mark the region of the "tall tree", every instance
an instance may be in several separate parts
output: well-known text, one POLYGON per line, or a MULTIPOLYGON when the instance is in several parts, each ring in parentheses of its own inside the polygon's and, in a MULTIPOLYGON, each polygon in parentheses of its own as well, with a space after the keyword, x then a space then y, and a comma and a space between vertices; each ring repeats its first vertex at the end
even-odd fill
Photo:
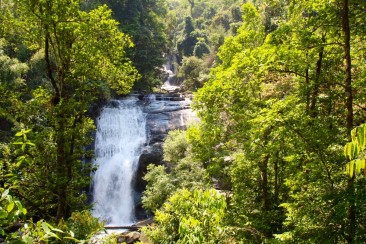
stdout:
MULTIPOLYGON (((345 14, 345 5, 338 6, 335 2, 329 3, 314 0, 291 2, 283 19, 273 31, 268 33, 256 10, 247 3, 243 8, 243 23, 236 36, 226 39, 218 54, 222 63, 212 70, 210 79, 195 97, 195 104, 202 122, 200 128, 191 132, 195 153, 224 188, 233 192, 229 211, 232 216, 243 216, 243 218, 232 218, 232 224, 242 227, 240 237, 259 241, 275 235, 279 238, 288 238, 294 241, 321 242, 325 240, 336 242, 350 242, 362 239, 362 214, 355 210, 353 206, 360 206, 362 190, 358 191, 360 182, 347 187, 347 180, 341 175, 343 158, 340 149, 354 123, 350 118, 356 114, 352 110, 358 104, 361 108, 364 100, 359 95, 356 101, 353 97, 354 79, 358 80, 362 77, 360 69, 351 66, 351 62, 363 62, 361 56, 351 48, 353 44, 360 48, 359 36, 352 36, 351 33, 360 33, 350 27, 359 25, 359 18, 365 13, 358 12, 360 5, 355 3, 348 5, 358 14, 340 17, 340 13, 345 14), (242 223, 252 222, 251 229, 246 229, 242 223), (345 17, 354 24, 345 24, 345 17), (288 218, 284 220, 284 210, 288 218), (272 222, 268 222, 269 215, 272 222)), ((362 118, 365 112, 358 109, 357 118, 362 118)), ((363 93, 362 85, 358 89, 363 93)))
POLYGON ((165 35, 165 23, 164 19, 167 13, 167 9, 165 1, 161 0, 150 1, 148 0, 126 0, 122 1, 110 0, 102 0, 101 3, 105 3, 112 8, 114 18, 120 22, 120 27, 122 31, 130 36, 135 46, 133 49, 128 50, 127 55, 141 75, 141 77, 135 84, 134 88, 138 90, 150 90, 159 83, 159 76, 161 72, 161 67, 166 61, 163 56, 167 49, 166 44, 167 41, 165 35))
POLYGON ((47 217, 55 215, 58 220, 69 216, 72 210, 83 208, 85 199, 80 193, 82 187, 88 184, 89 172, 90 168, 82 164, 82 158, 84 154, 84 147, 90 143, 90 133, 93 128, 92 121, 86 114, 91 107, 92 103, 102 91, 102 87, 109 86, 116 90, 120 95, 128 92, 138 77, 137 72, 126 57, 126 48, 134 46, 129 38, 118 30, 118 23, 111 18, 111 12, 105 5, 87 12, 80 10, 80 1, 47 0, 42 2, 26 1, 17 2, 17 19, 13 20, 13 28, 18 31, 24 42, 32 49, 43 53, 48 81, 48 87, 41 87, 33 91, 32 99, 22 103, 15 104, 18 108, 24 110, 24 114, 15 114, 16 128, 24 127, 32 129, 38 133, 30 133, 30 137, 33 138, 35 146, 29 149, 30 158, 27 164, 20 164, 14 167, 9 160, 9 171, 22 178, 22 181, 12 181, 17 186, 18 193, 33 209, 37 209, 38 214, 47 217))

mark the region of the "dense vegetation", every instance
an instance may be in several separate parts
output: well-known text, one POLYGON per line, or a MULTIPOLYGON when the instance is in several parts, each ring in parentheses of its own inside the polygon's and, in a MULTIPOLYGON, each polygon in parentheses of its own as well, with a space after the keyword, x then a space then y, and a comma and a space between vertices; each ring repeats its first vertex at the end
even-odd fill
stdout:
MULTIPOLYGON (((219 47, 215 66, 210 72, 207 81, 195 95, 194 106, 201 120, 200 124, 187 130, 186 152, 182 154, 182 144, 167 141, 165 151, 169 163, 167 169, 172 173, 173 179, 154 177, 162 166, 152 167, 146 178, 149 183, 144 199, 145 205, 157 215, 157 225, 146 230, 153 240, 182 241, 229 242, 243 241, 250 243, 273 242, 306 243, 365 243, 365 177, 355 174, 364 168, 364 146, 364 126, 353 132, 353 142, 347 145, 345 152, 349 160, 356 159, 349 163, 344 155, 344 146, 350 139, 352 129, 365 122, 364 31, 365 3, 361 1, 257 1, 242 5, 242 22, 234 36, 226 37, 223 45, 219 47), (226 196, 225 216, 209 238, 193 232, 206 224, 206 218, 185 210, 185 195, 179 192, 182 187, 194 192, 198 189, 208 189, 207 178, 226 196), (176 206, 176 213, 181 219, 177 222, 171 219, 170 205, 176 206), (190 219, 189 225, 192 230, 190 234, 184 234, 188 224, 186 219, 190 219), (154 192, 156 184, 160 189, 160 196, 154 192), (154 201, 157 205, 152 205, 153 196, 160 198, 154 201), (195 184, 192 179, 198 179, 202 179, 195 184), (167 193, 163 185, 169 187, 167 193), (180 195, 180 205, 176 204, 180 195), (210 177, 201 177, 207 173, 210 177)), ((181 141, 176 134, 171 135, 181 141)))
POLYGON ((155 215, 155 223, 143 230, 153 243, 237 243, 366 243, 365 153, 366 135, 365 121, 366 113, 365 65, 366 3, 362 0, 267 0, 246 1, 234 0, 99 0, 88 1, 72 0, 0 0, 0 235, 10 242, 35 243, 51 242, 70 243, 86 240, 103 226, 87 211, 86 191, 92 166, 82 162, 92 157, 92 152, 87 149, 92 141, 93 114, 98 106, 111 97, 128 93, 132 90, 151 91, 160 83, 161 67, 169 59, 177 69, 186 91, 196 91, 193 105, 201 122, 185 131, 172 131, 164 143, 164 165, 150 165, 145 179, 148 183, 143 199, 144 207, 155 215), (19 221, 23 222, 22 237, 15 231, 19 221))

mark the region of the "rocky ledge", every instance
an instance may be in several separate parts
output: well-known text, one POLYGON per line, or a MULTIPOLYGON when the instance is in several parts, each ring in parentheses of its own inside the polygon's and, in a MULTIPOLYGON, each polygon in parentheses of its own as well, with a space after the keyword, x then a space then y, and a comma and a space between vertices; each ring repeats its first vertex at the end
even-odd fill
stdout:
POLYGON ((147 171, 147 167, 150 163, 157 165, 162 164, 163 152, 162 145, 169 131, 178 129, 182 130, 186 129, 189 124, 197 120, 195 113, 191 109, 190 105, 192 100, 178 93, 170 93, 168 94, 155 94, 140 96, 140 102, 143 107, 144 114, 146 112, 147 130, 147 134, 148 136, 146 145, 143 149, 139 161, 139 167, 136 174, 135 181, 135 193, 136 216, 138 220, 145 219, 147 216, 141 205, 141 199, 142 193, 146 187, 146 182, 142 179, 147 171))

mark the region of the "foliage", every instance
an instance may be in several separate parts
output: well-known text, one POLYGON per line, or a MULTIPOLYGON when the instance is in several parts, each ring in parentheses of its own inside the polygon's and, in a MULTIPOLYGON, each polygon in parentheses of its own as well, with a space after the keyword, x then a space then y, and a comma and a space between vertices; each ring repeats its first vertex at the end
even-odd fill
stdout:
POLYGON ((366 171, 365 162, 364 152, 366 144, 366 124, 364 124, 352 130, 351 135, 351 137, 352 141, 346 144, 344 148, 344 154, 349 161, 347 164, 347 168, 346 170, 348 174, 349 174, 352 178, 355 173, 360 172, 363 168, 364 172, 364 175, 366 175, 366 171))
MULTIPOLYGON (((243 21, 235 36, 226 38, 218 53, 220 64, 211 71, 209 79, 195 95, 194 105, 201 120, 201 124, 188 132, 194 157, 204 165, 211 177, 217 180, 220 187, 231 192, 227 213, 228 223, 238 228, 237 238, 250 242, 266 242, 274 237, 291 242, 317 243, 327 241, 336 243, 343 242, 362 241, 364 237, 363 225, 363 178, 350 180, 343 175, 342 148, 351 125, 362 122, 365 117, 362 95, 351 97, 353 88, 363 94, 363 85, 357 85, 362 73, 354 72, 358 67, 352 66, 352 90, 350 84, 349 66, 344 62, 347 31, 345 31, 346 10, 334 3, 321 3, 317 1, 302 1, 290 3, 275 0, 265 7, 264 2, 257 1, 255 6, 249 3, 242 5, 243 21), (269 24, 268 14, 276 16, 277 21, 269 24), (339 12, 344 13, 342 17, 343 25, 339 19, 339 12), (343 105, 347 103, 346 112, 343 105)), ((359 35, 354 27, 359 24, 356 3, 349 3, 349 8, 357 12, 348 19, 355 25, 351 27, 351 62, 363 62, 357 51, 359 35)))
POLYGON ((180 130, 172 130, 174 131, 170 131, 163 145, 164 155, 164 160, 168 162, 176 162, 185 157, 187 152, 188 145, 188 141, 185 132, 180 130))
POLYGON ((35 223, 31 220, 26 222, 19 232, 13 233, 7 237, 7 241, 11 243, 88 243, 89 239, 98 232, 104 230, 103 223, 100 223, 97 218, 92 217, 91 213, 87 211, 81 212, 74 212, 70 218, 66 221, 61 220, 57 226, 57 227, 43 220, 41 220, 35 223))
POLYGON ((20 220, 24 219, 25 216, 27 212, 25 208, 24 208, 19 200, 13 198, 9 193, 9 189, 6 189, 0 188, 1 197, 0 200, 0 236, 4 236, 5 235, 7 230, 6 229, 12 224, 20 220))
POLYGON ((204 66, 202 60, 194 56, 190 56, 192 57, 185 57, 182 62, 182 65, 179 70, 178 77, 180 77, 184 78, 183 84, 185 89, 188 90, 195 91, 203 85, 203 81, 201 79, 204 66))
POLYGON ((81 160, 90 161, 93 155, 84 148, 91 143, 94 126, 89 114, 94 105, 111 94, 110 86, 119 94, 128 93, 134 80, 141 78, 135 89, 148 90, 156 84, 164 54, 177 56, 179 74, 186 89, 196 91, 193 105, 202 123, 185 132, 177 131, 170 133, 164 145, 164 166, 149 166, 145 179, 148 184, 142 200, 145 208, 156 214, 156 224, 145 230, 153 242, 166 242, 331 243, 362 243, 366 241, 366 227, 365 176, 356 174, 365 170, 365 122, 366 116, 365 63, 365 2, 360 0, 323 1, 315 0, 285 1, 187 0, 149 1, 145 0, 97 1, 82 2, 77 0, 13 1, 1 1, 0 24, 0 184, 11 192, 4 191, 0 203, 0 235, 16 221, 21 220, 27 208, 29 217, 43 220, 36 223, 28 221, 21 237, 16 233, 7 237, 24 242, 75 242, 86 239, 102 226, 86 212, 71 213, 87 208, 83 191, 88 186, 91 166, 81 160), (210 180, 226 194, 226 198, 213 189, 207 190, 210 180), (58 225, 49 224, 70 217, 58 225))
POLYGON ((14 233, 9 239, 10 242, 19 243, 75 243, 79 243, 79 240, 75 239, 72 232, 65 232, 55 227, 48 223, 43 220, 41 220, 36 223, 30 222, 25 224, 21 230, 22 234, 14 233))
MULTIPOLYGON (((184 68, 186 60, 194 56, 200 59, 201 76, 199 80, 199 85, 193 85, 192 80, 185 82, 185 89, 193 91, 202 86, 203 83, 207 81, 208 74, 210 68, 215 66, 217 48, 223 44, 224 37, 228 36, 235 32, 230 31, 231 26, 239 25, 241 22, 241 1, 228 1, 224 0, 208 1, 207 0, 193 1, 191 5, 188 1, 170 0, 167 1, 169 9, 168 19, 169 27, 166 35, 170 37, 171 42, 168 48, 168 54, 173 55, 177 57, 178 65, 182 68, 184 68), (237 9, 231 13, 230 9, 237 9)), ((180 74, 185 79, 189 79, 184 76, 180 74)))
POLYGON ((151 91, 155 86, 159 85, 159 76, 161 72, 161 68, 165 61, 162 54, 166 52, 166 43, 167 41, 165 31, 165 17, 167 13, 165 1, 159 0, 154 1, 140 0, 125 0, 121 1, 113 0, 102 0, 100 1, 91 1, 94 2, 99 2, 103 4, 107 4, 113 12, 113 16, 119 23, 120 28, 124 33, 128 34, 135 45, 133 49, 129 49, 126 54, 141 75, 141 77, 134 83, 134 89, 140 91, 151 91))
POLYGON ((194 160, 191 155, 185 131, 175 130, 177 131, 170 131, 163 146, 164 152, 164 158, 167 162, 168 166, 160 165, 156 166, 151 164, 147 167, 148 171, 144 178, 147 183, 146 189, 142 198, 142 202, 145 209, 154 212, 161 207, 168 198, 178 190, 184 188, 191 190, 198 189, 206 189, 208 182, 208 176, 201 164, 194 160))
POLYGON ((199 38, 197 43, 195 44, 193 52, 194 56, 197 56, 195 57, 201 58, 206 54, 210 53, 209 47, 203 40, 203 38, 199 38))
MULTIPOLYGON (((57 210, 57 197, 60 185, 66 183, 56 176, 65 173, 54 163, 57 148, 53 141, 56 131, 51 127, 44 125, 41 127, 35 127, 34 129, 38 133, 28 130, 24 130, 16 134, 15 140, 9 145, 12 155, 6 155, 5 160, 5 168, 8 172, 6 178, 7 184, 11 186, 16 194, 20 197, 27 208, 31 216, 36 216, 50 220, 57 210), (14 157, 17 157, 14 164, 14 157)), ((68 192, 67 201, 72 205, 68 207, 68 211, 73 211, 86 208, 85 204, 86 196, 79 191, 89 185, 89 178, 88 173, 91 170, 90 165, 82 163, 81 158, 87 156, 82 147, 75 147, 73 152, 74 164, 70 166, 70 175, 71 179, 67 181, 67 186, 63 188, 68 192)), ((34 120, 43 121, 48 117, 46 112, 38 109, 43 104, 48 104, 50 96, 39 90, 36 99, 21 106, 28 106, 28 111, 36 117, 30 117, 24 112, 24 121, 29 118, 29 126, 34 120), (44 98, 43 102, 39 101, 44 98)), ((72 127, 76 118, 71 117, 69 121, 70 128, 75 129, 70 131, 84 137, 76 141, 83 145, 87 145, 91 140, 88 136, 90 132, 94 127, 91 120, 87 118, 83 118, 77 126, 72 127)), ((70 134, 69 133, 71 146, 76 135, 70 134)))
POLYGON ((143 232, 155 243, 165 242, 184 243, 215 243, 223 240, 224 232, 224 227, 222 224, 226 207, 225 197, 213 189, 204 190, 195 190, 191 192, 186 189, 181 189, 171 196, 161 209, 156 212, 155 217, 156 225, 144 228, 143 232))
POLYGON ((176 190, 176 188, 172 181, 171 175, 167 174, 165 166, 155 166, 151 164, 147 167, 148 173, 144 176, 144 180, 147 182, 147 186, 143 194, 142 201, 144 208, 149 211, 154 212, 163 205, 169 195, 176 190))
MULTIPOLYGON (((20 37, 21 47, 32 53, 28 57, 31 65, 28 80, 42 78, 38 81, 32 80, 29 84, 23 83, 21 88, 14 92, 22 78, 28 67, 4 55, 3 73, 5 81, 1 80, 0 90, 11 89, 1 103, 1 116, 5 116, 4 121, 11 124, 15 132, 28 129, 23 141, 15 138, 7 147, 11 153, 4 155, 3 163, 6 177, 6 184, 12 187, 14 192, 28 209, 31 216, 48 220, 55 218, 58 220, 69 217, 72 211, 85 209, 86 194, 81 193, 89 183, 91 166, 82 162, 83 159, 91 159, 91 152, 86 152, 84 148, 92 142, 91 134, 94 129, 93 121, 87 114, 99 99, 107 94, 110 87, 120 94, 127 94, 138 77, 137 71, 126 56, 126 49, 133 46, 129 37, 118 30, 118 23, 112 17, 111 10, 105 5, 86 11, 81 10, 80 1, 61 1, 46 1, 34 3, 30 1, 18 1, 16 9, 7 4, 5 10, 13 14, 6 15, 6 21, 13 26, 13 30, 3 34, 20 37), (31 147, 26 146, 29 137, 32 142, 31 147), (7 72, 8 66, 13 72, 7 72)), ((11 48, 6 49, 10 52, 11 48)))
POLYGON ((185 26, 183 33, 183 37, 180 41, 179 40, 177 46, 179 54, 180 52, 181 57, 186 56, 192 56, 194 47, 198 41, 195 35, 194 30, 193 21, 191 17, 186 17, 184 22, 185 26))
POLYGON ((94 235, 99 232, 104 230, 104 224, 103 222, 99 222, 99 219, 92 216, 91 212, 89 211, 83 210, 85 211, 78 212, 74 212, 72 213, 70 218, 65 222, 61 221, 58 225, 59 228, 66 230, 70 233, 73 233, 74 237, 79 240, 88 240, 94 235))

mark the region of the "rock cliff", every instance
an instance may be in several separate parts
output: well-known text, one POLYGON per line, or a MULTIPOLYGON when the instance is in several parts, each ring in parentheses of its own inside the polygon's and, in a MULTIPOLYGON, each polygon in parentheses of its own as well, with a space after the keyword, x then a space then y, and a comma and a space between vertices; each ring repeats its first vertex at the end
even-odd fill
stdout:
POLYGON ((139 167, 136 174, 135 181, 135 190, 136 216, 137 220, 147 218, 146 214, 141 205, 141 197, 147 183, 141 178, 146 174, 148 165, 152 163, 158 165, 163 163, 163 154, 162 145, 169 131, 179 129, 186 129, 187 125, 197 120, 195 115, 190 108, 191 100, 177 93, 172 94, 153 94, 144 96, 140 96, 140 103, 143 108, 144 113, 146 113, 147 131, 148 138, 139 160, 139 167))

